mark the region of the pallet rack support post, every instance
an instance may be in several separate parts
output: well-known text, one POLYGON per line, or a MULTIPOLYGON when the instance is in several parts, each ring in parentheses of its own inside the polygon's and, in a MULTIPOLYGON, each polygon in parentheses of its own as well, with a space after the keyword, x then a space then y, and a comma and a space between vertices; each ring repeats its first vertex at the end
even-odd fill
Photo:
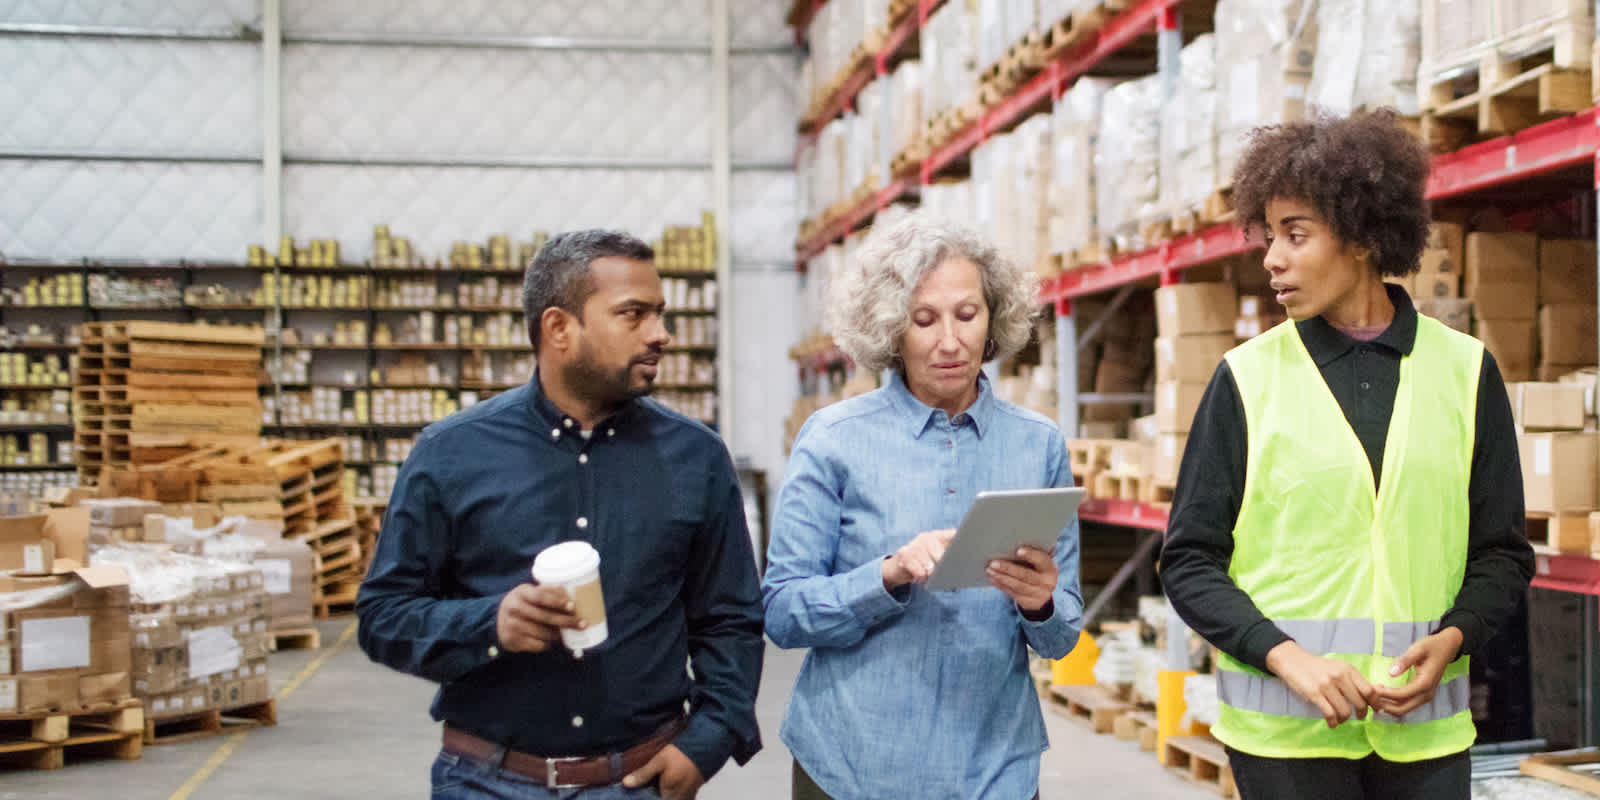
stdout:
POLYGON ((713 141, 712 188, 716 230, 715 239, 715 270, 717 285, 717 326, 716 411, 717 429, 729 450, 737 453, 737 427, 734 420, 733 343, 733 294, 729 237, 731 222, 731 162, 730 93, 731 73, 730 50, 730 0, 712 0, 712 133, 713 141))
POLYGON ((1063 299, 1055 303, 1056 351, 1058 378, 1058 421, 1065 438, 1075 438, 1079 419, 1077 373, 1078 346, 1076 329, 1071 300, 1063 299))

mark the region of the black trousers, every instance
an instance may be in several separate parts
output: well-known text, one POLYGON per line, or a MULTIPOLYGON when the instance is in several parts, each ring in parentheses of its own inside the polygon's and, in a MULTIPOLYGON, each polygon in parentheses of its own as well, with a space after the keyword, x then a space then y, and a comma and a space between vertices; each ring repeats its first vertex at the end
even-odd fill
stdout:
MULTIPOLYGON (((792 800, 834 800, 815 784, 796 759, 793 763, 792 782, 792 800)), ((1039 795, 1035 793, 1033 800, 1039 800, 1039 795)))
POLYGON ((1228 748, 1227 753, 1241 800, 1447 800, 1470 800, 1471 763, 1467 751, 1436 759, 1408 763, 1386 761, 1374 754, 1360 760, 1333 758, 1284 759, 1257 757, 1228 748))

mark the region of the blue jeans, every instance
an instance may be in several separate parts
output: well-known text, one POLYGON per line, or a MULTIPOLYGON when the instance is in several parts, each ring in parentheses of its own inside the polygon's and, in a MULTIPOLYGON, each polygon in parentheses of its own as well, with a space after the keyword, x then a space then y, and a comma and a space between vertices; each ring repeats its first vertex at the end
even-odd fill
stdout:
POLYGON ((431 773, 432 797, 436 800, 657 800, 660 796, 653 787, 630 789, 618 784, 600 787, 561 789, 552 790, 526 777, 496 768, 477 760, 441 751, 433 764, 431 773))

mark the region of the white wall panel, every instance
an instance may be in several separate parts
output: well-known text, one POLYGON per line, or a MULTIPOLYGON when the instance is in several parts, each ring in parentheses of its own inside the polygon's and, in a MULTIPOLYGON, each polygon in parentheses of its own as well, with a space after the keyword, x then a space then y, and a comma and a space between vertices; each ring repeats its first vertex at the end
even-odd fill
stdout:
POLYGON ((793 172, 765 171, 740 171, 733 174, 731 202, 733 215, 729 243, 733 262, 738 265, 792 265, 794 261, 794 239, 798 223, 796 208, 797 183, 793 172))
POLYGON ((0 37, 0 116, 0 150, 181 156, 201 154, 259 158, 261 147, 261 59, 259 47, 241 42, 99 39, 47 36, 0 37))
POLYGON ((298 165, 285 167, 285 231, 299 237, 336 237, 351 260, 370 258, 373 224, 388 224, 392 235, 409 237, 421 256, 432 260, 447 256, 451 243, 460 239, 483 243, 491 234, 505 233, 524 241, 536 231, 554 232, 583 227, 619 228, 646 239, 657 238, 668 224, 698 224, 702 210, 710 208, 710 170, 657 172, 637 170, 522 169, 298 165))
POLYGON ((50 258, 162 259, 175 258, 243 262, 247 243, 257 241, 262 226, 260 166, 153 162, 103 162, 0 160, 0 231, 0 251, 11 257, 50 258))
POLYGON ((783 420, 790 414, 798 391, 793 363, 788 360, 784 352, 797 341, 796 295, 799 275, 791 271, 734 271, 731 286, 737 302, 733 311, 734 337, 733 354, 724 357, 723 369, 732 368, 737 385, 732 411, 739 440, 738 455, 749 456, 757 467, 767 471, 772 501, 783 476, 785 460, 783 452, 783 420))
POLYGON ((709 56, 678 53, 581 52, 431 47, 372 47, 306 44, 285 47, 285 156, 339 157, 365 155, 599 157, 709 160, 709 56))
POLYGON ((730 108, 732 149, 734 160, 790 161, 793 157, 797 135, 793 115, 799 83, 798 65, 793 56, 785 54, 735 56, 731 58, 730 108))
POLYGON ((328 2, 324 0, 284 0, 284 32, 289 36, 305 33, 370 33, 447 35, 468 34, 597 38, 633 41, 702 41, 709 45, 711 30, 708 0, 470 0, 364 0, 360 2, 328 2))
POLYGON ((111 3, 104 0, 0 0, 0 23, 16 24, 67 25, 194 31, 214 31, 244 25, 260 26, 260 0, 117 0, 111 3))
POLYGON ((793 30, 784 23, 790 3, 771 0, 730 0, 730 28, 733 45, 747 46, 793 45, 793 30))

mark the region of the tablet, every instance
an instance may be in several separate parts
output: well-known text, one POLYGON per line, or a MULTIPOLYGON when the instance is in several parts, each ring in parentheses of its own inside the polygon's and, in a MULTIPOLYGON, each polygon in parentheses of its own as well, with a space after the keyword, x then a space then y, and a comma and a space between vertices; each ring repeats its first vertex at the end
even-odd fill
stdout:
POLYGON ((980 492, 967 512, 943 556, 926 585, 932 591, 951 590, 992 585, 985 570, 989 561, 999 559, 1014 559, 1016 551, 1025 544, 1049 552, 1087 494, 1081 487, 1040 489, 980 492))

